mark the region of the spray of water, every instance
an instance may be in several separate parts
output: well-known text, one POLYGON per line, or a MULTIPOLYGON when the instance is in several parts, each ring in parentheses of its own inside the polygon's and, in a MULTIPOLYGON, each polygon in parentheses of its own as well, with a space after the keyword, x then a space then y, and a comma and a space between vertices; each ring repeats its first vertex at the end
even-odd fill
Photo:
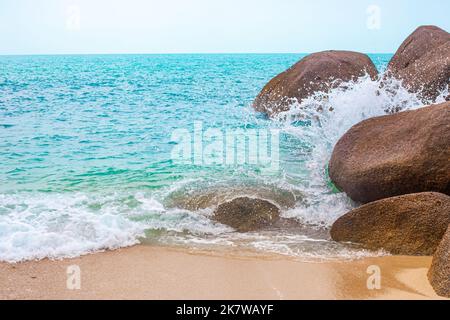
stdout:
MULTIPOLYGON (((302 140, 307 141, 311 148, 310 152, 305 155, 305 164, 308 170, 309 179, 305 180, 303 190, 308 201, 285 213, 289 217, 293 217, 306 222, 319 225, 329 226, 340 216, 356 206, 344 193, 335 193, 331 182, 328 177, 327 166, 331 156, 333 148, 339 139, 354 125, 366 119, 392 113, 420 108, 434 102, 421 100, 417 94, 409 92, 399 80, 382 74, 379 79, 374 81, 367 75, 353 82, 344 83, 327 93, 317 93, 300 102, 294 100, 289 111, 279 114, 275 120, 282 126, 284 131, 302 140), (307 125, 296 126, 297 121, 307 122, 307 125)), ((448 92, 443 90, 435 102, 444 102, 448 92)))

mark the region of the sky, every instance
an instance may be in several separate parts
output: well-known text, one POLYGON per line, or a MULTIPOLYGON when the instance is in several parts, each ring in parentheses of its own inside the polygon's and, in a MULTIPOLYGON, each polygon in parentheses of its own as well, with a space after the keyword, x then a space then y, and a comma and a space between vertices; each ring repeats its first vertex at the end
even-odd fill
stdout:
POLYGON ((450 32, 450 0, 445 0, 0 0, 0 54, 83 54, 136 53, 308 53, 332 49, 358 51, 368 53, 393 53, 407 36, 419 25, 434 24, 450 32))

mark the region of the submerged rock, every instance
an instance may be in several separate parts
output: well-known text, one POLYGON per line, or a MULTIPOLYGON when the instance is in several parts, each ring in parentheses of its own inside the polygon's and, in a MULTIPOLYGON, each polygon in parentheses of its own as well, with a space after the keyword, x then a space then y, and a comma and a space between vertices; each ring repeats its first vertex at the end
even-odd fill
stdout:
POLYGON ((278 113, 289 110, 290 103, 295 99, 299 102, 316 92, 326 92, 330 89, 338 86, 340 83, 354 80, 368 73, 374 80, 377 76, 378 72, 374 64, 367 55, 355 52, 345 51, 325 51, 312 54, 304 58, 287 70, 273 78, 270 82, 266 84, 253 103, 255 110, 272 116, 278 113))
POLYGON ((450 81, 450 33, 435 26, 421 26, 414 31, 401 45, 392 59, 389 64, 388 69, 394 77, 402 80, 406 88, 419 94, 426 100, 435 99, 442 90, 449 88, 450 81))
POLYGON ((437 249, 433 257, 432 264, 428 274, 429 281, 436 292, 438 294, 445 297, 450 298, 450 224, 446 232, 437 249))
POLYGON ((330 177, 337 187, 347 193, 349 197, 356 201, 364 203, 398 195, 428 191, 433 191, 450 194, 450 102, 426 107, 417 110, 404 112, 368 119, 355 125, 340 138, 333 151, 329 165, 329 173, 330 177))
POLYGON ((168 207, 176 207, 194 211, 217 206, 222 203, 226 202, 239 197, 260 198, 266 199, 276 204, 283 209, 293 208, 297 203, 303 201, 303 194, 294 189, 290 190, 277 187, 260 185, 256 186, 239 186, 236 181, 234 185, 230 185, 206 186, 202 185, 194 187, 193 189, 189 187, 180 189, 170 194, 165 203, 168 207))
POLYGON ((215 211, 213 219, 221 223, 230 226, 240 232, 245 232, 258 230, 275 224, 280 218, 280 211, 278 207, 271 203, 265 200, 249 198, 247 197, 241 197, 219 205, 215 211))
POLYGON ((450 222, 450 197, 441 193, 427 192, 423 193, 410 194, 381 200, 364 205, 351 211, 338 219, 333 225, 330 232, 333 240, 337 241, 358 243, 371 250, 384 249, 394 254, 413 255, 433 255, 450 222))

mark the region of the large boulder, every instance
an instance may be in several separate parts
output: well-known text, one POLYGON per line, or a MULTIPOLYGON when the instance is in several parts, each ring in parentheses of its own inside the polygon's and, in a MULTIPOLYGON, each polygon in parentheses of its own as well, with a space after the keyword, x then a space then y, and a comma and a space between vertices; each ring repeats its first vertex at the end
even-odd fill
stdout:
POLYGON ((262 90, 255 100, 253 105, 256 111, 263 112, 271 116, 287 110, 294 99, 299 102, 316 92, 324 92, 339 85, 342 81, 347 82, 368 74, 374 79, 377 77, 378 72, 375 66, 371 60, 367 55, 355 52, 343 51, 325 51, 312 54, 304 58, 287 70, 273 78, 262 90))
POLYGON ((450 197, 441 193, 427 192, 423 193, 411 194, 379 200, 362 206, 351 211, 338 219, 333 225, 330 232, 333 240, 337 241, 358 243, 371 250, 385 249, 393 254, 408 255, 433 255, 450 222, 450 197))
POLYGON ((450 298, 450 224, 434 255, 433 258, 431 267, 428 273, 428 277, 430 282, 437 294, 445 297, 450 298))
POLYGON ((258 230, 275 224, 280 218, 280 212, 278 207, 271 203, 265 200, 249 198, 247 197, 241 197, 219 205, 215 211, 213 218, 220 223, 230 226, 240 232, 245 232, 258 230))
POLYGON ((401 79, 406 87, 412 91, 417 93, 426 100, 433 100, 438 96, 439 92, 449 87, 450 81, 450 34, 447 32, 435 26, 421 26, 412 33, 402 44, 390 62, 388 68, 394 77, 401 79))
POLYGON ((405 194, 429 191, 433 191, 450 194, 450 102, 424 107, 420 109, 367 119, 352 127, 337 143, 333 151, 329 165, 329 176, 338 188, 346 192, 350 198, 358 202, 365 203, 384 198, 405 194))

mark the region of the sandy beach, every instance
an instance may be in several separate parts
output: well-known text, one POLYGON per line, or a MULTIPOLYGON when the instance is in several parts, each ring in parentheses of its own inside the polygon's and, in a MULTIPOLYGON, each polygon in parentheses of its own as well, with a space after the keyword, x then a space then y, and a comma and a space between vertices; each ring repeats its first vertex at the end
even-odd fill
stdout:
POLYGON ((353 261, 305 263, 280 256, 252 257, 228 256, 202 252, 190 252, 185 249, 140 245, 134 247, 83 256, 78 258, 53 261, 49 260, 33 261, 14 264, 0 263, 0 299, 7 299, 439 299, 425 277, 431 261, 431 257, 415 257, 393 256, 371 258, 353 261), (78 265, 81 272, 80 290, 67 288, 67 266, 78 265), (368 266, 379 266, 381 273, 381 289, 367 290, 368 266))

